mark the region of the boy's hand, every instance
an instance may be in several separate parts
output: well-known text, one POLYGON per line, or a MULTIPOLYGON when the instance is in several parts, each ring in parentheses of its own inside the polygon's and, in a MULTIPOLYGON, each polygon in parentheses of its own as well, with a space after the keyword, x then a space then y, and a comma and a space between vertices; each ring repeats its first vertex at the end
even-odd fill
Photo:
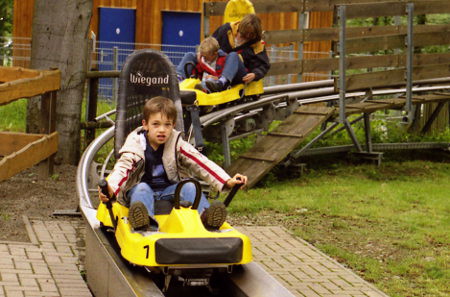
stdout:
POLYGON ((217 80, 220 79, 216 76, 212 75, 207 75, 206 78, 208 79, 212 79, 217 80))
POLYGON ((238 173, 231 178, 232 179, 227 180, 226 185, 227 187, 231 189, 232 188, 237 184, 241 184, 242 185, 241 188, 245 186, 247 183, 247 176, 242 175, 238 173))
POLYGON ((245 75, 242 79, 245 83, 249 83, 253 81, 254 80, 256 76, 255 73, 249 73, 245 75))
MULTIPOLYGON (((108 197, 102 193, 101 189, 100 188, 99 186, 98 189, 99 198, 101 201, 101 202, 105 203, 109 201, 108 197)), ((113 192, 109 185, 108 186, 108 191, 111 198, 113 196, 113 192)))

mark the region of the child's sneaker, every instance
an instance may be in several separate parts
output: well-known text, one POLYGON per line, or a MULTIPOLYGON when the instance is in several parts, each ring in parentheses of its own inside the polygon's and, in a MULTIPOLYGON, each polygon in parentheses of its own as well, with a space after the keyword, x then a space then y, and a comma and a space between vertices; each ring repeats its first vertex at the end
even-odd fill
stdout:
POLYGON ((201 218, 204 225, 206 229, 211 230, 217 230, 222 226, 226 219, 227 213, 227 212, 226 208, 222 201, 218 201, 217 200, 212 202, 209 208, 208 208, 202 213, 201 218))
POLYGON ((150 220, 148 214, 147 208, 145 206, 141 201, 137 201, 131 205, 129 210, 128 219, 130 223, 132 228, 136 230, 139 229, 147 228, 149 226, 150 220))
POLYGON ((220 92, 226 89, 226 86, 219 80, 211 79, 207 79, 205 82, 206 85, 208 89, 212 92, 220 92))
POLYGON ((206 85, 204 86, 203 84, 199 83, 195 85, 194 88, 195 89, 199 90, 205 93, 209 93, 209 91, 206 87, 206 85))

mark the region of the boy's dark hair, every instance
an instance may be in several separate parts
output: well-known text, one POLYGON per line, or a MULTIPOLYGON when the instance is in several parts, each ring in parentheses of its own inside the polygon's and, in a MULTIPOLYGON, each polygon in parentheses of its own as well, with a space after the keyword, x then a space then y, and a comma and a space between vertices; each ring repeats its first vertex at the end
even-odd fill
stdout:
POLYGON ((160 113, 165 116, 175 124, 177 116, 177 111, 175 106, 172 100, 161 96, 157 96, 147 100, 143 108, 143 112, 144 120, 147 121, 152 114, 160 113))
POLYGON ((247 15, 243 17, 238 26, 238 31, 242 36, 244 38, 248 40, 256 40, 258 41, 262 39, 262 28, 260 19, 254 14, 247 14, 247 15))

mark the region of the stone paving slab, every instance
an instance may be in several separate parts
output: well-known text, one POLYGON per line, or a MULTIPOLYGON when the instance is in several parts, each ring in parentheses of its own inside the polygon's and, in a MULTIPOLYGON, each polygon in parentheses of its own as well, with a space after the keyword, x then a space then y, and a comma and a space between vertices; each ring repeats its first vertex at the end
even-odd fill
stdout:
MULTIPOLYGON (((85 223, 81 220, 51 220, 47 221, 37 220, 28 220, 25 216, 25 221, 31 242, 10 242, 0 241, 0 297, 63 297, 67 296, 88 297, 92 296, 82 276, 84 269, 83 265, 84 253, 84 233, 85 223)), ((252 239, 254 260, 262 265, 264 269, 276 278, 290 291, 297 296, 313 297, 317 296, 328 297, 388 297, 384 293, 362 279, 351 271, 324 254, 308 243, 292 236, 281 227, 253 227, 239 227, 240 231, 248 235, 252 239)))
POLYGON ((63 297, 67 296, 88 297, 92 296, 80 272, 83 268, 82 262, 84 250, 84 243, 79 241, 83 233, 84 224, 82 220, 67 221, 59 220, 44 221, 38 220, 29 220, 25 217, 24 219, 31 243, 0 241, 0 297, 63 297))
POLYGON ((277 279, 292 293, 297 296, 304 297, 314 297, 318 296, 325 297, 386 297, 388 296, 358 276, 353 272, 323 253, 313 246, 305 241, 294 237, 283 228, 275 226, 267 227, 253 227, 239 227, 238 229, 251 238, 253 249, 254 260, 262 265, 264 269, 277 279))

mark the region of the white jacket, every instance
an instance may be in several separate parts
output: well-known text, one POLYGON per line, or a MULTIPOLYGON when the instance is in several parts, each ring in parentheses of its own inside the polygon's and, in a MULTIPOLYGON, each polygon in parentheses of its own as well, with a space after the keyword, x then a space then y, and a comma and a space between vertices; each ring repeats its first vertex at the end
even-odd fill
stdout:
MULTIPOLYGON (((191 144, 183 140, 179 131, 173 130, 164 147, 162 160, 165 171, 170 182, 175 183, 189 177, 201 179, 219 191, 224 190, 224 185, 230 177, 223 169, 196 150, 191 144)), ((147 144, 143 131, 143 127, 139 127, 129 134, 124 144, 120 150, 120 157, 107 179, 119 202, 125 205, 129 205, 129 200, 125 193, 140 181, 145 172, 145 151, 147 144)))

